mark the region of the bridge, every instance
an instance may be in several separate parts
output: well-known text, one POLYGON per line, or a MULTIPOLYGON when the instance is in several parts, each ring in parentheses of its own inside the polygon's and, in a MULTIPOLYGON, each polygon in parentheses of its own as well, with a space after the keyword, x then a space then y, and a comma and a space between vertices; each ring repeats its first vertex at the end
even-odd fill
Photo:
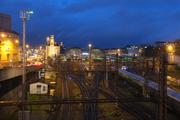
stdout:
MULTIPOLYGON (((22 78, 22 68, 8 68, 4 69, 0 69, 0 98, 4 95, 6 94, 21 84, 22 78)), ((39 74, 37 74, 40 68, 38 67, 27 67, 26 71, 27 71, 26 75, 27 81, 28 81, 32 80, 37 79, 38 75, 39 74)))

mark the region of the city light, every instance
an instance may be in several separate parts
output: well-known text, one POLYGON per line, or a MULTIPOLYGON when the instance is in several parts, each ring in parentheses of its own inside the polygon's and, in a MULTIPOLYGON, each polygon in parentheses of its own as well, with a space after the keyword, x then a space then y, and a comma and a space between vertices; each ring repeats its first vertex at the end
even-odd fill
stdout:
POLYGON ((91 48, 92 46, 92 44, 88 44, 88 47, 91 48))
POLYGON ((15 40, 15 43, 19 43, 19 41, 17 40, 15 40))
POLYGON ((2 39, 3 38, 6 36, 3 32, 1 35, 2 39))
POLYGON ((117 54, 120 55, 120 49, 117 49, 117 54))
POLYGON ((171 53, 174 52, 174 48, 173 45, 167 45, 167 49, 166 47, 167 51, 167 52, 171 53))
POLYGON ((4 41, 5 48, 6 47, 10 47, 12 44, 9 40, 8 41, 4 41))
POLYGON ((105 119, 113 120, 111 119, 131 120, 135 119, 148 120, 152 119, 163 120, 171 119, 175 120, 179 119, 180 109, 180 37, 177 30, 174 26, 170 26, 174 21, 178 21, 178 18, 170 19, 164 24, 164 18, 173 16, 162 14, 173 8, 173 9, 180 13, 178 2, 171 4, 172 1, 168 2, 163 2, 163 5, 154 5, 154 1, 147 4, 147 1, 141 2, 141 5, 135 6, 136 1, 122 2, 112 0, 106 1, 93 1, 93 4, 85 1, 77 6, 75 6, 75 10, 82 13, 82 8, 88 7, 84 16, 71 14, 66 10, 68 17, 61 12, 65 7, 74 6, 75 2, 71 0, 60 6, 56 2, 36 1, 30 0, 29 4, 35 4, 37 8, 28 6, 23 2, 15 0, 19 2, 8 2, 0 7, 2 11, 8 11, 8 14, 0 12, 0 99, 0 114, 0 120, 15 119, 15 120, 46 119, 86 119, 90 120, 105 119), (18 19, 17 11, 13 11, 19 9, 19 5, 23 6, 18 19), (31 15, 37 12, 32 21, 29 22, 31 15), (168 30, 162 30, 158 27, 165 28, 168 24, 168 30), (45 14, 50 9, 53 15, 45 14), (116 16, 119 12, 120 19, 116 16), (91 11, 91 5, 95 5, 91 11), (153 25, 147 25, 147 23, 153 23, 153 25), (13 21, 15 15, 17 20, 13 21), (33 12, 29 9, 37 10, 33 12), (157 14, 162 16, 157 18, 157 14), (16 22, 16 25, 11 24, 16 22))
POLYGON ((29 45, 27 43, 26 48, 29 48, 29 45))
POLYGON ((35 12, 31 11, 26 11, 27 14, 33 14, 35 12))

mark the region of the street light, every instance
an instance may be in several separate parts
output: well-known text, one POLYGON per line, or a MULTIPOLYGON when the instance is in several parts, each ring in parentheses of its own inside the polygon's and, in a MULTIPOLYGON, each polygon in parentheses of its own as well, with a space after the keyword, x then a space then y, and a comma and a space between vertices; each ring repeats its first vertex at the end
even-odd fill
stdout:
POLYGON ((89 50, 89 66, 91 69, 91 56, 92 48, 92 44, 88 44, 89 50))
POLYGON ((3 32, 1 35, 2 39, 3 38, 6 36, 3 32))
POLYGON ((91 57, 92 49, 92 44, 88 44, 89 50, 89 69, 90 73, 88 74, 91 78, 91 65, 92 59, 91 61, 92 57, 91 59, 92 55, 91 57))
POLYGON ((18 40, 14 40, 16 41, 14 42, 18 44, 20 42, 18 40))
POLYGON ((172 44, 170 44, 166 46, 166 49, 168 53, 173 53, 174 52, 174 48, 172 44))
POLYGON ((27 45, 26 43, 26 49, 30 48, 29 47, 28 43, 27 45))
POLYGON ((174 56, 175 50, 175 45, 173 44, 167 44, 166 47, 167 56, 169 64, 170 63, 174 63, 175 61, 175 54, 174 56))
MULTIPOLYGON (((27 20, 29 20, 31 14, 33 14, 33 11, 22 10, 20 13, 20 17, 22 20, 23 34, 23 72, 22 87, 22 102, 25 102, 26 100, 26 83, 25 85, 26 77, 26 54, 25 56, 26 52, 26 24, 27 20)), ((26 119, 25 118, 25 114, 24 113, 25 109, 25 105, 22 105, 22 120, 26 119)))
POLYGON ((92 46, 92 44, 88 44, 89 50, 92 46))
POLYGON ((120 49, 117 49, 117 53, 119 57, 120 54, 120 49))

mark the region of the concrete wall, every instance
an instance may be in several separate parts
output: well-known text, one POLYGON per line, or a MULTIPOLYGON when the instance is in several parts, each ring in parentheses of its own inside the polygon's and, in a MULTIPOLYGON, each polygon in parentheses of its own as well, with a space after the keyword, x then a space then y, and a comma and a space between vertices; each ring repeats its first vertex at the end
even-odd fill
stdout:
POLYGON ((10 68, 8 69, 0 69, 0 81, 8 80, 9 79, 22 75, 22 68, 10 68))
MULTIPOLYGON (((20 76, 21 76, 23 71, 22 72, 22 68, 18 67, 20 68, 14 68, 0 69, 0 82, 6 80, 20 76)), ((41 68, 31 67, 27 67, 26 69, 27 73, 29 73, 37 70, 41 68)))

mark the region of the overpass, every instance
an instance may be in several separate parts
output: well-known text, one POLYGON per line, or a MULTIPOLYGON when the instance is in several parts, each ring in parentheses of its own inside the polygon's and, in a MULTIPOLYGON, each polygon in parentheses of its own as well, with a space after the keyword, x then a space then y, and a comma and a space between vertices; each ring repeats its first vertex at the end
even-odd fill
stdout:
MULTIPOLYGON (((0 98, 4 95, 6 94, 21 84, 22 78, 22 68, 8 68, 4 69, 0 69, 0 98)), ((38 67, 27 67, 26 71, 27 71, 26 75, 26 79, 27 81, 31 81, 38 78, 38 71, 42 68, 38 67)))

